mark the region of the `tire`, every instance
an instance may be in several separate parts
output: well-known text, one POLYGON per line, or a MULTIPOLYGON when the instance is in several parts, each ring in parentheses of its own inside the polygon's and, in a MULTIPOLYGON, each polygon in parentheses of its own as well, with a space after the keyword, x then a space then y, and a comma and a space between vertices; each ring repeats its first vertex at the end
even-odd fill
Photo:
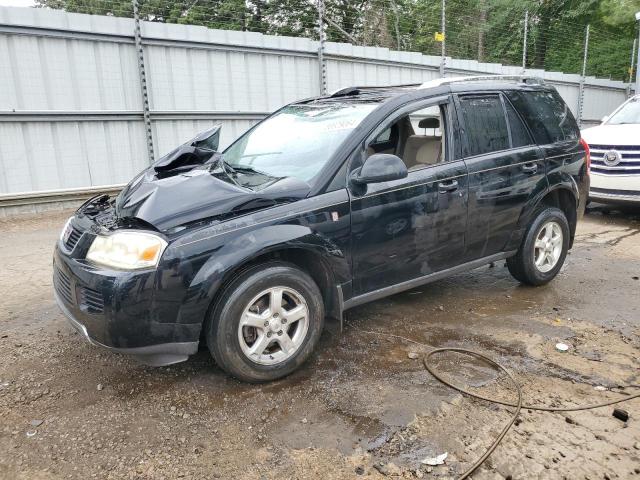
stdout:
POLYGON ((228 373, 240 380, 253 383, 273 381, 290 374, 306 361, 318 343, 324 325, 324 307, 320 290, 309 275, 295 266, 284 262, 272 262, 252 267, 244 271, 223 290, 209 320, 206 333, 207 345, 217 364, 228 373), (278 292, 282 299, 277 308, 278 292))
POLYGON ((536 286, 545 284, 551 281, 561 269, 566 257, 569 248, 570 234, 569 224, 563 212, 559 209, 551 207, 546 207, 537 211, 533 221, 529 226, 517 254, 507 260, 507 266, 512 276, 524 284, 536 286), (548 230, 544 229, 548 227, 553 233, 561 232, 562 238, 558 240, 556 236, 552 243, 546 241, 548 230), (536 248, 536 242, 540 237, 546 237, 540 240, 540 244, 549 245, 543 248, 536 248), (541 265, 536 265, 536 259, 544 260, 541 265), (546 258, 540 257, 546 253, 546 258))

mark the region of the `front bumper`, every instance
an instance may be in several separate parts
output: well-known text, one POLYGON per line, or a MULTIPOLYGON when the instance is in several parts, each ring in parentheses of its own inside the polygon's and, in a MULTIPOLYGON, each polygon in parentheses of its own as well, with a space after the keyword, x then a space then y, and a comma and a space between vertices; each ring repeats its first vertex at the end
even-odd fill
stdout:
POLYGON ((640 192, 636 192, 621 190, 613 190, 596 188, 592 188, 589 193, 590 200, 602 203, 629 204, 630 205, 640 205, 640 192))
POLYGON ((129 348, 119 348, 106 346, 95 340, 90 337, 85 326, 76 319, 67 308, 58 294, 54 290, 54 296, 59 308, 67 318, 69 322, 87 341, 93 345, 101 347, 116 353, 126 354, 131 356, 141 363, 147 365, 156 367, 169 365, 187 360, 189 356, 197 352, 198 346, 198 342, 183 342, 159 344, 141 347, 129 348))
POLYGON ((162 302, 155 301, 154 272, 123 272, 101 271, 63 254, 57 245, 54 255, 54 296, 59 307, 74 328, 91 343, 114 352, 130 355, 142 363, 153 366, 167 365, 187 360, 188 356, 197 352, 199 342, 172 318, 167 318, 166 313, 173 311, 171 307, 163 308, 162 302))
POLYGON ((589 193, 590 200, 603 203, 629 204, 640 205, 640 175, 603 175, 592 172, 591 177, 591 187, 589 193))

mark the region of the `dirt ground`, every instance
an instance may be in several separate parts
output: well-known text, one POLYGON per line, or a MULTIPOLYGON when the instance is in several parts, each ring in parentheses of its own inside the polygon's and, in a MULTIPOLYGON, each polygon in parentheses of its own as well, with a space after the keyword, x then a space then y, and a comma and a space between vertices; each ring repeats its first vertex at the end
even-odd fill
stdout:
MULTIPOLYGON (((176 479, 249 479, 454 478, 480 456, 510 418, 513 409, 470 399, 440 384, 423 367, 420 356, 435 347, 462 347, 484 352, 511 370, 523 387, 526 403, 551 406, 590 404, 638 391, 629 387, 616 394, 609 388, 640 383, 640 212, 615 213, 594 208, 579 225, 576 244, 558 278, 547 287, 527 288, 513 280, 502 262, 385 299, 348 312, 344 332, 328 328, 314 357, 299 371, 282 381, 258 386, 239 383, 221 372, 204 349, 185 363, 163 368, 149 368, 89 345, 73 331, 52 301, 51 250, 68 211, 0 223, 0 445, 0 479, 176 479), (432 467, 421 461, 447 451, 446 464, 432 467), (554 349, 558 341, 570 345, 565 354, 554 349), (391 335, 399 335, 420 343, 412 343, 391 335)), ((640 398, 621 405, 631 415, 626 424, 612 416, 613 406, 577 413, 546 413, 523 410, 519 420, 487 462, 473 475, 473 479, 542 478, 593 479, 640 478, 640 398)), ((513 391, 496 372, 476 361, 448 354, 438 358, 438 366, 456 383, 471 385, 484 393, 513 400, 513 391)))

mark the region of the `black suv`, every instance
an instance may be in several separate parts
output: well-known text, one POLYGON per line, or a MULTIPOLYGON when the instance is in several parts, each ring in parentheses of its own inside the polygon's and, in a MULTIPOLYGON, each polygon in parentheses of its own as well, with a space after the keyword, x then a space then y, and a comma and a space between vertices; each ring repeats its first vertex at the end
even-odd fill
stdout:
POLYGON ((320 338, 325 316, 342 319, 343 310, 504 258, 515 279, 532 286, 547 283, 557 275, 573 242, 577 221, 582 215, 589 188, 589 153, 571 113, 556 91, 536 78, 486 78, 443 79, 426 84, 383 87, 354 87, 287 105, 250 129, 221 153, 217 152, 220 127, 214 127, 164 157, 134 178, 114 200, 103 194, 84 203, 66 225, 54 252, 54 283, 57 302, 72 323, 91 343, 134 356, 149 365, 163 365, 185 361, 204 341, 220 368, 245 381, 268 381, 289 374, 308 358, 320 338))

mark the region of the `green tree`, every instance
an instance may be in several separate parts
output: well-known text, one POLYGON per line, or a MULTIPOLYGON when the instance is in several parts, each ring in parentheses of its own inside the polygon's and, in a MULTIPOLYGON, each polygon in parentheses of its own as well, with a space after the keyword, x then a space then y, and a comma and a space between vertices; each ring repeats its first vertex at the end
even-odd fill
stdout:
POLYGON ((634 22, 635 14, 636 12, 640 11, 640 0, 602 0, 600 3, 600 11, 602 19, 605 23, 615 26, 621 26, 624 28, 629 28, 629 25, 634 22))
MULTIPOLYGON (((581 72, 586 24, 592 25, 587 68, 587 74, 622 79, 627 79, 635 27, 634 13, 640 10, 640 0, 447 0, 446 31, 447 56, 520 66, 522 59, 525 10, 529 12, 528 52, 526 61, 527 67, 576 73, 581 72)), ((326 20, 325 30, 329 41, 346 42, 440 55, 441 45, 433 35, 441 30, 441 0, 325 0, 326 20)), ((319 38, 317 0, 139 0, 141 17, 147 21, 200 25, 212 28, 261 32, 267 34, 319 38)), ((36 0, 39 6, 83 13, 132 17, 131 0, 36 0)))

